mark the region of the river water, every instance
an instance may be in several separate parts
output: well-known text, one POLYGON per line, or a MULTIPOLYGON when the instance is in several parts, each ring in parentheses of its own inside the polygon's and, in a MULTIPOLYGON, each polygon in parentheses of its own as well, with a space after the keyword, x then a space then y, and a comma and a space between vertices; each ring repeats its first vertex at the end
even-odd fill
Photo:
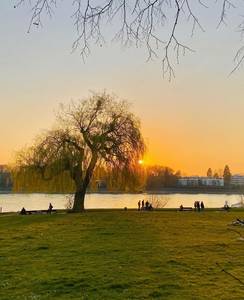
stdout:
MULTIPOLYGON (((125 208, 123 207, 132 208, 137 208, 138 201, 143 199, 153 203, 153 206, 156 206, 168 208, 179 208, 180 205, 193 207, 194 201, 203 201, 206 208, 212 208, 223 207, 227 200, 229 205, 237 203, 241 200, 240 195, 212 194, 181 194, 177 193, 173 194, 156 194, 152 195, 148 194, 95 194, 86 194, 85 207, 88 209, 125 208)), ((72 195, 58 194, 16 194, 0 194, 0 212, 15 212, 19 211, 24 207, 28 210, 43 210, 48 208, 50 201, 55 209, 62 209, 67 208, 67 204, 72 195)))

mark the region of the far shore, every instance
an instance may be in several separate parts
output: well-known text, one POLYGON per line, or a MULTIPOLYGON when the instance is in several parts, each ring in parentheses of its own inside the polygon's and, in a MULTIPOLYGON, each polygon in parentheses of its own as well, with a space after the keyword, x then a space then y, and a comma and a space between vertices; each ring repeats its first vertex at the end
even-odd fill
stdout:
MULTIPOLYGON (((209 188, 209 189, 198 187, 200 188, 165 188, 160 190, 142 191, 131 192, 119 191, 105 191, 107 190, 99 191, 87 191, 87 194, 116 194, 114 195, 123 194, 218 194, 235 195, 239 195, 244 194, 244 190, 240 189, 220 188, 209 188)), ((12 191, 0 190, 0 194, 73 194, 68 192, 67 193, 59 192, 47 192, 43 191, 31 192, 16 192, 12 191)))

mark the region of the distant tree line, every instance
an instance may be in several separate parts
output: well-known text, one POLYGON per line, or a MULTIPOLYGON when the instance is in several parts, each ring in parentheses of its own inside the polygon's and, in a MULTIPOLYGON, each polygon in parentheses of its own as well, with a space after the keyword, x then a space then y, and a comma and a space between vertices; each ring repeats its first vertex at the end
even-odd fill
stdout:
POLYGON ((163 188, 174 187, 176 187, 177 183, 177 181, 181 175, 180 171, 174 172, 171 168, 158 165, 154 165, 156 166, 151 166, 147 168, 146 173, 145 189, 148 190, 159 190, 163 188))
POLYGON ((207 177, 212 178, 217 178, 215 179, 222 178, 224 179, 224 185, 226 186, 230 186, 231 184, 231 179, 232 175, 230 169, 228 165, 225 165, 224 170, 215 171, 213 172, 211 168, 208 168, 207 173, 207 177))
MULTIPOLYGON (((175 171, 169 167, 159 165, 145 166, 141 166, 136 164, 122 169, 121 168, 111 167, 100 165, 95 168, 91 181, 88 188, 88 191, 93 192, 105 191, 112 192, 129 192, 152 191, 157 191, 166 188, 172 188, 177 187, 177 182, 181 175, 181 171, 175 171)), ((73 193, 75 190, 75 186, 73 181, 70 177, 68 171, 65 171, 53 177, 49 180, 45 180, 35 169, 27 168, 16 168, 12 170, 13 192, 39 192, 62 193, 73 193)), ((212 178, 224 178, 224 187, 231 187, 231 172, 229 167, 227 164, 224 169, 225 170, 213 171, 209 167, 207 171, 207 177, 212 178)))
MULTIPOLYGON (((114 167, 97 166, 95 170, 88 188, 90 192, 104 191, 115 192, 119 191, 124 192, 138 192, 146 190, 148 191, 159 190, 166 187, 175 187, 177 184, 177 180, 180 176, 180 172, 174 172, 171 168, 158 165, 143 167, 136 165, 121 169, 114 167)), ((45 180, 36 170, 29 168, 16 168, 12 170, 13 186, 13 192, 39 192, 62 193, 73 193, 75 190, 74 182, 70 178, 69 173, 65 171, 49 180, 45 180)))
MULTIPOLYGON (((136 165, 121 169, 114 167, 97 166, 95 170, 87 191, 94 192, 106 191, 111 192, 129 192, 152 191, 157 191, 166 188, 173 188, 178 187, 177 182, 181 175, 181 171, 174 171, 172 168, 159 165, 147 166, 143 167, 136 165)), ((13 189, 14 192, 39 192, 62 193, 72 193, 75 191, 75 187, 74 183, 71 179, 68 171, 65 171, 46 181, 35 169, 16 168, 10 173, 5 173, 3 176, 0 171, 0 190, 13 189)), ((231 187, 231 181, 232 175, 229 167, 227 164, 224 169, 225 170, 213 171, 210 167, 207 171, 207 177, 212 178, 223 178, 225 187, 231 187)))

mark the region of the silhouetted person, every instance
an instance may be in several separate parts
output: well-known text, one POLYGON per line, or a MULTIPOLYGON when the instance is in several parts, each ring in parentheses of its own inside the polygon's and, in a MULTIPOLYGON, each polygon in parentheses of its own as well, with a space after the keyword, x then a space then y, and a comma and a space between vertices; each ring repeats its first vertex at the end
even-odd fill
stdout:
POLYGON ((141 209, 144 210, 144 200, 142 200, 141 209))
POLYGON ((138 201, 138 211, 140 211, 141 205, 141 201, 138 201))
POLYGON ((149 206, 149 210, 153 210, 152 204, 150 202, 149 206))
POLYGON ((196 212, 197 208, 197 201, 195 201, 194 204, 194 209, 196 212))
POLYGON ((200 213, 200 203, 201 202, 197 201, 196 205, 197 207, 197 209, 200 213))
POLYGON ((224 206, 224 210, 229 211, 230 208, 227 201, 226 201, 224 206))
POLYGON ((203 201, 201 201, 200 207, 201 205, 201 210, 204 210, 205 207, 203 201))
POLYGON ((51 203, 49 203, 48 213, 51 214, 53 207, 51 203))
POLYGON ((150 202, 146 201, 146 205, 145 209, 148 210, 149 208, 149 203, 150 202))
POLYGON ((27 214, 25 209, 24 206, 20 212, 21 215, 26 215, 27 214))
POLYGON ((181 203, 180 207, 180 211, 183 211, 183 205, 181 203))

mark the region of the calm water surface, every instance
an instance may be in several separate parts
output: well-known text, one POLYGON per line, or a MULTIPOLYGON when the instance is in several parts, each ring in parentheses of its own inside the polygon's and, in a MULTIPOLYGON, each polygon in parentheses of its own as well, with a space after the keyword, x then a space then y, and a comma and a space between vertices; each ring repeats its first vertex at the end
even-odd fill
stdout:
MULTIPOLYGON (((239 202, 241 199, 239 195, 211 194, 179 194, 174 194, 155 195, 143 194, 87 194, 85 202, 85 206, 87 209, 92 208, 122 208, 126 207, 131 208, 136 208, 138 201, 143 199, 153 203, 159 202, 166 208, 178 208, 180 205, 193 207, 194 201, 203 201, 207 208, 223 207, 225 201, 228 201, 229 205, 239 202)), ((67 202, 71 195, 57 194, 36 194, 0 194, 0 211, 5 212, 15 212, 19 211, 24 207, 29 210, 47 209, 50 201, 55 209, 63 209, 67 207, 67 202)))

